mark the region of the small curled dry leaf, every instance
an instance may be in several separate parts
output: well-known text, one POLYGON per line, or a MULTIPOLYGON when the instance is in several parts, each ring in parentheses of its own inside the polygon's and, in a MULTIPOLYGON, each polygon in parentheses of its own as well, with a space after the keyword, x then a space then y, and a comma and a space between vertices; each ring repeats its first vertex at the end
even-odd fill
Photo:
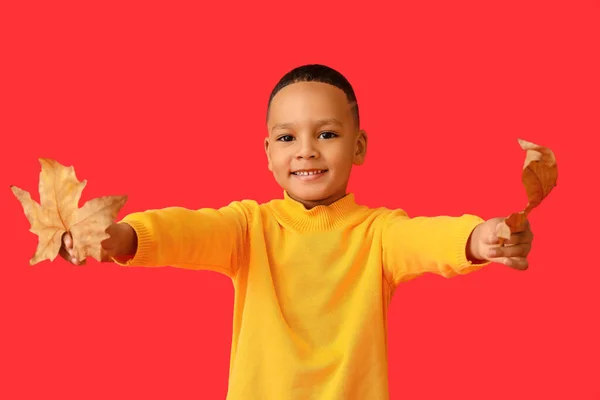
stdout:
POLYGON ((527 213, 540 204, 544 198, 546 198, 553 188, 556 186, 558 174, 555 156, 550 149, 519 139, 519 142, 523 150, 526 150, 526 157, 523 169, 522 178, 522 182, 525 187, 529 202, 526 209, 527 213))
POLYGON ((69 232, 73 241, 73 255, 81 265, 89 255, 99 261, 104 258, 101 241, 109 236, 104 230, 112 223, 127 200, 127 196, 105 196, 89 200, 80 209, 78 205, 82 192, 87 183, 87 180, 79 181, 76 176, 73 166, 66 167, 54 160, 47 158, 40 158, 41 170, 39 184, 40 203, 33 200, 29 192, 12 185, 11 190, 22 206, 26 217, 31 224, 30 231, 38 236, 38 245, 34 254, 29 263, 33 265, 47 259, 53 261, 58 255, 62 245, 62 237, 65 232, 69 232))
POLYGON ((557 184, 558 173, 555 155, 550 149, 518 138, 521 148, 526 151, 526 155, 522 173, 522 184, 524 185, 528 200, 528 204, 522 211, 509 215, 504 222, 498 228, 498 235, 502 243, 510 238, 511 233, 520 232, 524 230, 528 215, 534 208, 539 206, 557 184))

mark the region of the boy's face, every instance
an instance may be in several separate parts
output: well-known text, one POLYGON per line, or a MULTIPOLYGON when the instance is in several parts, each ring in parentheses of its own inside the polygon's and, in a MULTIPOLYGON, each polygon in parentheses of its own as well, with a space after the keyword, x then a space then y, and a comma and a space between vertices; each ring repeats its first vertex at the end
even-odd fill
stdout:
POLYGON ((302 203, 309 208, 319 205, 328 205, 343 197, 345 193, 353 164, 362 164, 366 151, 366 134, 357 126, 349 103, 344 92, 335 86, 316 82, 298 82, 285 87, 272 100, 267 123, 268 133, 265 144, 269 167, 279 185, 294 199, 302 203))

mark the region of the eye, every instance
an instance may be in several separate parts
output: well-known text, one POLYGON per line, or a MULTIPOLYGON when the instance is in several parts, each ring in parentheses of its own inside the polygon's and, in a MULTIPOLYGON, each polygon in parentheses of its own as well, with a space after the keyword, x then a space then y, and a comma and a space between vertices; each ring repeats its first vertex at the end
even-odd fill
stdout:
POLYGON ((278 136, 277 141, 281 141, 286 142, 294 140, 292 139, 294 138, 290 135, 283 135, 279 137, 278 136))
POLYGON ((324 131, 326 132, 322 132, 319 136, 319 138, 327 139, 331 139, 338 136, 338 135, 333 132, 329 131, 324 131))

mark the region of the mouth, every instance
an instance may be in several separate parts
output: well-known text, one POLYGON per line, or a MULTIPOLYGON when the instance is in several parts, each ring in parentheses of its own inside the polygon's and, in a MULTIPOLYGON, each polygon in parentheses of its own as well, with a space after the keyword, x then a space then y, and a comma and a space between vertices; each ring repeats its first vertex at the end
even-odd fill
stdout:
POLYGON ((291 172, 291 174, 299 176, 307 176, 323 174, 324 173, 328 171, 325 169, 309 169, 307 170, 299 170, 291 172))
POLYGON ((305 169, 301 170, 291 171, 291 175, 298 177, 299 179, 306 180, 312 180, 317 179, 323 176, 329 170, 325 169, 305 169))

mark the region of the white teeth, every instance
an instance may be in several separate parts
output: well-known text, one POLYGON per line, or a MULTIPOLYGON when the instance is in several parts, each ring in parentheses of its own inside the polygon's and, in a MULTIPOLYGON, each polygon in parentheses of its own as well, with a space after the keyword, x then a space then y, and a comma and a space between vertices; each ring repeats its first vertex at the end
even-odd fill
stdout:
POLYGON ((313 175, 324 172, 323 170, 315 170, 313 171, 300 171, 294 172, 295 175, 299 175, 304 176, 313 175))

